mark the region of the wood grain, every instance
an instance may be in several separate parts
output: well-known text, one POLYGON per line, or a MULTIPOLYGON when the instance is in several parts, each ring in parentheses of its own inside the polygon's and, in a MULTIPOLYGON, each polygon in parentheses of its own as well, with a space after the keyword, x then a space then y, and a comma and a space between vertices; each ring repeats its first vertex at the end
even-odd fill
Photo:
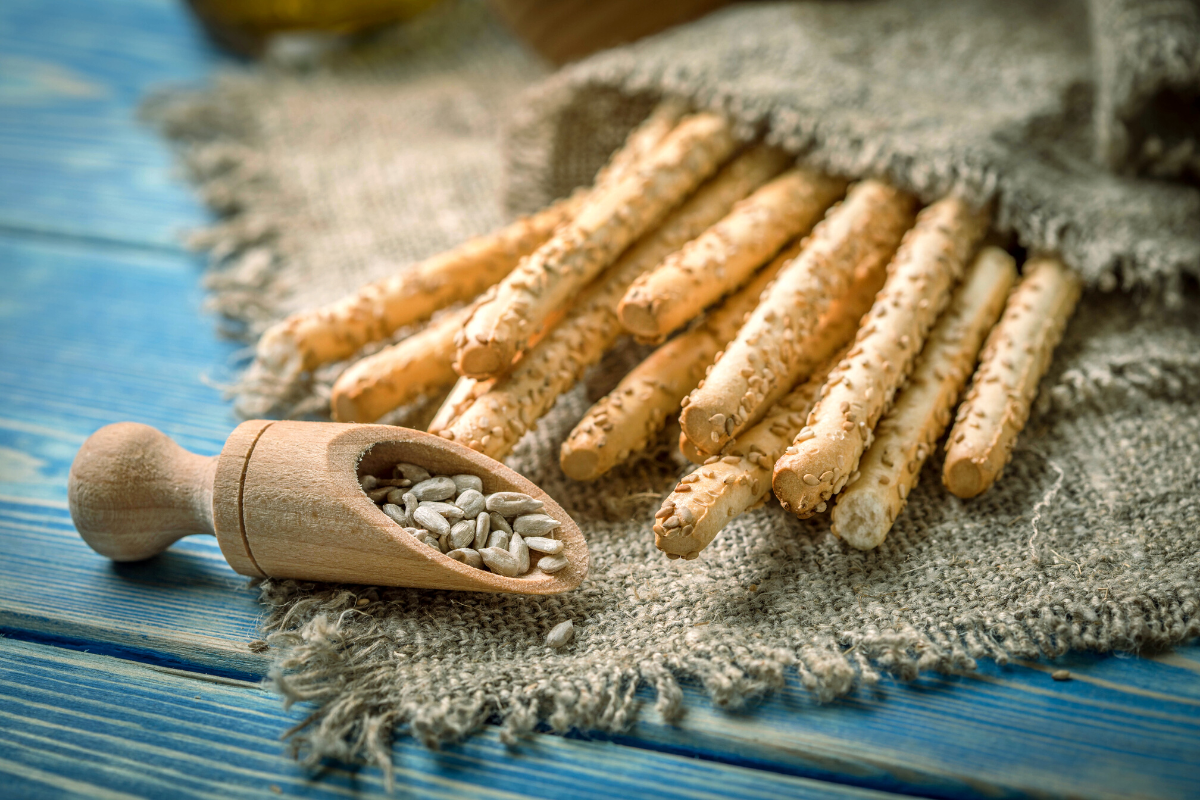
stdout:
POLYGON ((314 798, 615 798, 807 797, 817 800, 885 800, 892 795, 598 741, 535 734, 509 749, 494 728, 464 743, 434 751, 404 739, 394 748, 395 793, 387 793, 379 770, 327 765, 312 775, 281 749, 277 733, 301 719, 303 710, 283 711, 274 696, 250 683, 205 680, 154 670, 135 663, 19 642, 0 641, 0 769, 7 796, 253 798, 301 795, 314 798))
MULTIPOLYGON (((193 452, 215 455, 236 423, 214 381, 228 380, 233 346, 216 341, 200 308, 199 261, 174 250, 173 232, 205 218, 186 186, 170 177, 167 149, 130 116, 144 88, 165 79, 200 76, 213 64, 180 3, 161 0, 62 1, 51 14, 35 0, 0 3, 0 345, 0 631, 55 646, 0 640, 0 769, 8 795, 275 796, 269 787, 316 797, 382 794, 379 773, 331 766, 314 785, 281 749, 277 736, 305 712, 283 713, 275 696, 251 687, 210 682, 210 677, 261 679, 269 656, 249 651, 262 611, 246 581, 227 567, 214 540, 191 537, 150 561, 116 566, 86 549, 70 522, 66 506, 66 471, 85 436, 110 421, 133 420, 156 426, 193 452)), ((1149 657, 1074 655, 1053 661, 1000 667, 984 662, 975 677, 926 676, 909 685, 885 680, 828 706, 816 705, 796 681, 738 713, 716 709, 696 686, 683 687, 689 714, 680 725, 667 725, 648 708, 643 722, 623 736, 579 741, 541 735, 511 755, 491 729, 459 748, 433 754, 406 740, 396 750, 401 796, 710 794, 860 796, 847 785, 932 797, 1081 796, 1189 797, 1200 779, 1200 646, 1149 657), (1069 668, 1073 680, 1055 683, 1051 671, 1069 668)))

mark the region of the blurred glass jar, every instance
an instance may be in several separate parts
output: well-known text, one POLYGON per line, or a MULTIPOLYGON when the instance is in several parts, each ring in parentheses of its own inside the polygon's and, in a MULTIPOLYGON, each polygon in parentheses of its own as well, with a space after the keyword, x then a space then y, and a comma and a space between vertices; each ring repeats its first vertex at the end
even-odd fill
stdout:
POLYGON ((351 34, 410 19, 436 4, 437 0, 284 0, 187 0, 209 33, 219 44, 240 54, 255 56, 262 53, 271 35, 286 32, 315 31, 338 34, 351 34))

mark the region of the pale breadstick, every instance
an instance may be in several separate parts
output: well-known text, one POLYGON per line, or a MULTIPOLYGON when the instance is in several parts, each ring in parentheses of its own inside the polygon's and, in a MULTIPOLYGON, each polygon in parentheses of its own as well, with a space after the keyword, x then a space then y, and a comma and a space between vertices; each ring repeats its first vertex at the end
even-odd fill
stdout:
POLYGON ((333 420, 341 422, 373 422, 388 412, 434 390, 453 384, 457 376, 452 368, 455 335, 467 318, 470 308, 465 308, 445 315, 417 333, 356 362, 342 373, 332 387, 330 401, 333 420))
POLYGON ((592 406, 576 426, 561 447, 560 465, 567 476, 580 481, 594 480, 634 454, 643 451, 663 427, 668 417, 678 410, 682 398, 702 379, 705 370, 727 341, 734 336, 743 319, 756 305, 761 294, 783 264, 800 250, 798 242, 788 248, 741 290, 731 296, 701 324, 664 344, 627 374, 613 391, 592 406))
POLYGON ((494 380, 479 380, 460 376, 433 416, 427 428, 428 432, 436 434, 450 426, 476 399, 484 394, 493 385, 494 380))
POLYGON ((729 215, 634 283, 620 303, 619 315, 625 328, 639 337, 650 340, 661 338, 695 318, 705 308, 750 279, 756 269, 792 238, 808 233, 820 219, 823 212, 845 192, 846 181, 825 176, 807 169, 793 168, 737 204, 729 215))
POLYGON ((945 486, 958 497, 971 498, 986 490, 999 476, 1011 457, 1014 442, 1025 424, 1040 382, 1082 291, 1080 279, 1056 257, 1036 257, 1025 262, 1025 274, 1006 304, 1003 318, 989 336, 968 395, 959 410, 947 447, 943 478, 945 486))
POLYGON ((668 217, 661 227, 634 246, 593 285, 560 325, 535 347, 526 352, 507 375, 503 376, 488 393, 480 398, 442 435, 498 459, 507 453, 565 391, 575 384, 589 365, 596 363, 622 333, 615 307, 632 281, 725 215, 734 203, 778 172, 778 152, 765 148, 755 148, 733 161, 668 217))
MULTIPOLYGON (((278 376, 288 376, 354 355, 364 344, 384 339, 402 327, 427 319, 436 311, 454 303, 471 299, 509 274, 521 259, 542 245, 559 225, 571 219, 581 206, 586 192, 578 192, 536 213, 520 219, 492 233, 470 239, 454 249, 431 257, 400 274, 378 280, 327 306, 292 315, 268 329, 260 339, 256 353, 257 368, 278 376)), ((680 101, 669 100, 659 104, 643 124, 639 125, 596 177, 596 186, 615 183, 634 171, 639 161, 661 143, 686 110, 680 101)))
POLYGON ((773 465, 800 428, 819 395, 834 361, 830 361, 814 372, 810 379, 786 395, 768 411, 762 420, 729 443, 725 455, 708 457, 700 468, 685 477, 665 501, 656 516, 653 528, 656 546, 671 558, 695 559, 722 528, 736 517, 761 503, 770 491, 773 465))
POLYGON ((505 369, 551 312, 588 285, 602 270, 611 265, 634 240, 657 227, 667 214, 719 168, 737 147, 729 122, 717 114, 703 113, 686 117, 655 150, 648 154, 632 173, 591 193, 575 216, 497 285, 495 292, 480 303, 465 326, 459 344, 457 362, 459 373, 472 377, 492 377, 505 369))
POLYGON ((888 277, 845 360, 835 369, 806 426, 774 467, 773 488, 783 507, 803 518, 824 510, 827 499, 838 493, 856 470, 863 451, 870 446, 874 426, 911 369, 915 357, 963 271, 966 262, 987 227, 987 214, 974 210, 957 198, 946 198, 924 209, 888 269, 888 277))
POLYGON ((799 256, 781 271, 776 281, 705 380, 705 384, 692 393, 681 417, 681 426, 688 438, 703 452, 718 452, 728 439, 757 420, 813 366, 802 345, 835 299, 845 294, 859 268, 883 269, 912 222, 915 199, 877 181, 865 181, 854 186, 843 203, 834 207, 813 232, 799 256))
POLYGON ((1001 314, 1006 297, 1016 278, 1015 262, 1005 251, 989 246, 976 258, 947 309, 931 332, 910 378, 897 395, 895 405, 878 421, 874 441, 863 457, 857 478, 853 474, 831 513, 832 531, 858 550, 869 550, 881 544, 904 506, 925 461, 949 423, 953 409, 974 366, 981 344, 1001 314))

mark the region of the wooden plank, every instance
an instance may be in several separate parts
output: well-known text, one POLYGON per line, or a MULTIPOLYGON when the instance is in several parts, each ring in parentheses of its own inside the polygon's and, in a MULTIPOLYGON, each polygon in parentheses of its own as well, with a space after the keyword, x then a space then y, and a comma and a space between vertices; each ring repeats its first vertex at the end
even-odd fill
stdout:
POLYGON ((21 229, 178 249, 179 230, 203 224, 210 217, 186 184, 174 176, 170 148, 153 130, 135 118, 137 109, 147 91, 168 83, 193 83, 204 79, 221 60, 200 34, 183 3, 170 0, 113 0, 100 4, 85 0, 61 0, 50 14, 39 0, 8 0, 0 6, 0 175, 4 175, 4 189, 0 194, 0 230, 21 229))
POLYGON ((0 769, 7 791, 17 795, 103 797, 157 796, 186 797, 266 797, 301 794, 307 797, 572 798, 630 797, 649 798, 787 797, 879 799, 894 796, 602 742, 535 734, 509 749, 492 728, 462 744, 434 752, 406 739, 393 749, 397 791, 387 795, 379 770, 328 766, 314 780, 280 750, 279 731, 300 719, 303 712, 285 713, 273 697, 253 685, 198 680, 190 676, 157 672, 136 663, 17 642, 0 641, 0 769))
MULTIPOLYGON (((97 426, 127 418, 159 426, 197 452, 215 453, 235 423, 219 393, 199 380, 202 373, 221 368, 232 347, 213 341, 200 316, 195 262, 178 255, 0 238, 0 264, 15 302, 0 300, 0 393, 11 400, 0 413, 0 543, 7 575, 0 601, 0 624, 16 635, 170 666, 244 677, 262 676, 266 661, 246 648, 261 612, 244 580, 227 568, 212 540, 197 536, 142 564, 113 565, 84 547, 70 523, 65 504, 67 471, 79 443, 97 426)), ((1197 704, 1200 700, 1200 648, 1192 647, 1152 659, 1072 656, 1061 662, 1077 676, 1068 684, 1051 681, 1045 664, 1003 668, 983 663, 980 677, 927 677, 909 686, 891 680, 826 707, 814 703, 797 683, 735 716, 714 708, 698 689, 687 688, 689 715, 679 727, 666 725, 650 711, 636 729, 614 740, 628 745, 795 775, 835 779, 884 790, 943 796, 1083 793, 1101 797, 1152 787, 1158 796, 1184 796, 1197 777, 1197 704)))
POLYGON ((0 626, 34 636, 92 644, 178 666, 200 666, 227 674, 263 674, 265 660, 247 649, 260 612, 246 579, 228 569, 213 538, 196 536, 149 562, 117 565, 95 555, 77 536, 66 509, 66 479, 76 451, 86 436, 104 424, 130 419, 159 427, 192 451, 216 454, 236 423, 217 389, 205 383, 202 376, 221 371, 235 348, 215 340, 198 314, 201 299, 196 261, 184 255, 0 237, 0 262, 11 300, 0 302, 0 394, 7 400, 0 414, 0 547, 5 552, 6 586, 0 604, 0 626))

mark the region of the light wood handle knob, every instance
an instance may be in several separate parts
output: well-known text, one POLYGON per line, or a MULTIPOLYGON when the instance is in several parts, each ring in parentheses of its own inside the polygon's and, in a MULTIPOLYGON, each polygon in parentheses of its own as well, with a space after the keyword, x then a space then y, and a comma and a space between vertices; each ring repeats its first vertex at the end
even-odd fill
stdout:
POLYGON ((68 484, 70 514, 81 537, 97 552, 116 561, 133 561, 148 558, 168 548, 175 541, 190 534, 214 534, 212 502, 213 484, 218 458, 192 455, 153 427, 135 423, 118 423, 101 428, 84 442, 71 467, 68 484))

